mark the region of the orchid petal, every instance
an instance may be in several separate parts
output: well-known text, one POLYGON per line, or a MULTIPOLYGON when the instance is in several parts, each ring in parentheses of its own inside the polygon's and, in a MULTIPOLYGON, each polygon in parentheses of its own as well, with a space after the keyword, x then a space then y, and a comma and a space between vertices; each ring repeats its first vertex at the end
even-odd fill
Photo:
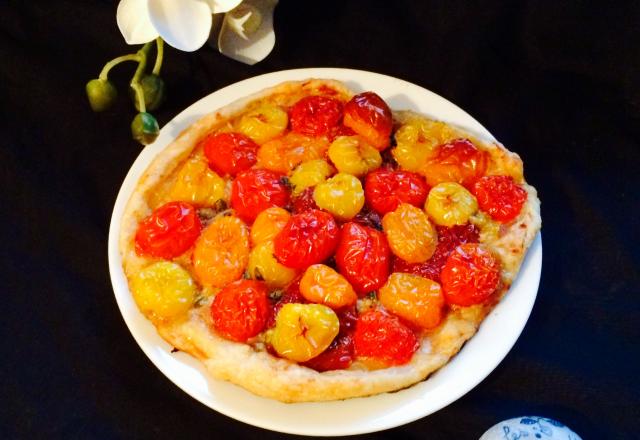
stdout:
POLYGON ((200 48, 207 40, 211 31, 212 17, 210 8, 207 2, 203 0, 148 0, 149 14, 152 23, 162 38, 170 45, 180 50, 191 52, 200 48))
POLYGON ((150 21, 147 5, 147 0, 121 0, 118 5, 116 16, 118 27, 127 44, 133 45, 146 43, 158 37, 158 33, 150 21))
POLYGON ((273 48, 275 44, 275 33, 273 29, 273 15, 277 0, 245 0, 240 7, 244 8, 255 8, 261 16, 261 23, 255 31, 248 33, 244 26, 248 18, 244 13, 238 17, 233 17, 233 12, 226 15, 218 39, 218 48, 221 53, 231 58, 246 64, 252 65, 266 58, 273 48))
POLYGON ((239 5, 243 0, 206 0, 210 7, 212 13, 214 14, 227 12, 233 9, 239 5))

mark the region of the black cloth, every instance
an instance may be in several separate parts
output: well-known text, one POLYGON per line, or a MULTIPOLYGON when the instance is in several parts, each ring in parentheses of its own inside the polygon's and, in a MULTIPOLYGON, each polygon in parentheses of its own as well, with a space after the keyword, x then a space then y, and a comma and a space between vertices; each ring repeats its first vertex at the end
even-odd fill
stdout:
MULTIPOLYGON (((301 1, 285 0, 276 9, 277 44, 270 57, 253 67, 238 63, 207 47, 190 54, 167 48, 162 76, 167 83, 168 99, 156 113, 161 126, 193 102, 222 87, 262 73, 300 67, 349 67, 392 75, 426 87, 460 105, 524 160, 527 180, 538 188, 542 204, 544 257, 539 295, 526 329, 506 359, 474 390, 439 412, 405 426, 371 435, 376 438, 474 439, 497 421, 520 415, 545 415, 566 423, 586 439, 638 438, 640 430, 639 327, 639 252, 640 83, 639 2, 565 2, 301 1)), ((0 2, 0 194, 1 317, 0 438, 279 438, 283 435, 248 426, 208 409, 177 388, 150 363, 131 337, 116 306, 108 274, 107 239, 110 216, 119 187, 141 147, 130 138, 129 124, 135 113, 125 91, 110 111, 96 115, 88 107, 83 85, 111 58, 130 52, 115 24, 116 1, 16 1, 0 2)), ((133 66, 115 68, 112 80, 124 91, 133 66)))

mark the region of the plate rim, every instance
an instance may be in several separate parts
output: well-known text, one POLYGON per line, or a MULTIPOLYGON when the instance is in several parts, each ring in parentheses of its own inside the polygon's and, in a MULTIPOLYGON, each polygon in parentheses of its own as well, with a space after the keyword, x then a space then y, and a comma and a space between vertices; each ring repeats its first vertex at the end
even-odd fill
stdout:
MULTIPOLYGON (((507 341, 489 363, 494 365, 484 368, 462 387, 424 412, 417 411, 404 413, 378 424, 367 426, 344 426, 334 429, 328 424, 313 428, 309 427, 299 428, 274 424, 251 415, 234 411, 219 401, 205 399, 203 395, 183 385, 158 354, 158 347, 150 347, 144 339, 144 331, 140 329, 141 315, 136 306, 137 317, 132 317, 130 309, 131 298, 122 267, 118 244, 121 217, 136 182, 155 156, 167 146, 178 134, 176 130, 182 131, 201 116, 194 113, 198 107, 209 101, 221 101, 212 107, 212 111, 238 99, 263 89, 284 81, 311 78, 332 78, 349 82, 390 81, 398 86, 418 90, 433 100, 447 107, 449 112, 465 119, 465 129, 489 138, 494 139, 487 129, 474 118, 455 104, 425 88, 399 78, 363 70, 336 68, 305 68, 272 72, 245 79, 229 85, 211 93, 188 106, 163 127, 156 142, 145 147, 131 165, 118 192, 109 226, 108 247, 108 258, 110 278, 120 313, 135 341, 149 359, 173 384, 204 405, 226 416, 257 427, 290 434, 317 436, 332 436, 362 434, 379 431, 410 423, 442 409, 468 393, 489 375, 504 359, 514 346, 524 328, 533 308, 537 295, 541 274, 542 252, 541 233, 537 235, 526 256, 517 279, 505 297, 487 317, 483 323, 495 316, 521 278, 526 268, 530 285, 521 287, 527 291, 526 303, 519 306, 519 318, 507 341), (235 92, 249 87, 249 91, 235 92), (128 304, 123 295, 129 295, 128 304)), ((425 380, 405 390, 368 397, 331 402, 282 404, 276 401, 251 395, 253 398, 291 407, 302 406, 318 411, 317 407, 329 407, 340 402, 358 402, 391 395, 398 396, 431 381, 463 354, 465 349, 482 333, 483 325, 478 331, 448 363, 425 380)), ((207 382, 220 382, 215 379, 203 378, 207 382)))

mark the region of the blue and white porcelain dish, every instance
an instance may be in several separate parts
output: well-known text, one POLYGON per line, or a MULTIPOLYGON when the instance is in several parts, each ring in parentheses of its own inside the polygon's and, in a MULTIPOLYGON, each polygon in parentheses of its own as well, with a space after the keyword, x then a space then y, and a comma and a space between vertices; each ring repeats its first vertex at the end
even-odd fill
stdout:
POLYGON ((503 421, 495 425, 485 432, 479 440, 535 440, 539 439, 544 440, 582 440, 580 436, 563 424, 555 420, 549 418, 536 416, 524 416, 503 421))

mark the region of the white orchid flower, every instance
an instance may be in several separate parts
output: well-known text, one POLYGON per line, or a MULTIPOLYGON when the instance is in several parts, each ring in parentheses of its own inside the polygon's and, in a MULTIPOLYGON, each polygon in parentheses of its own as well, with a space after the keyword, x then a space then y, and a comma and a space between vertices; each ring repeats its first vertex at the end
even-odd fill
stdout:
POLYGON ((273 12, 278 0, 201 0, 120 0, 117 10, 117 24, 127 44, 141 44, 146 43, 160 36, 170 45, 180 50, 191 52, 203 46, 209 39, 214 21, 212 14, 226 13, 218 36, 218 50, 225 55, 247 64, 254 64, 268 56, 275 44, 275 34, 273 30, 273 12))

